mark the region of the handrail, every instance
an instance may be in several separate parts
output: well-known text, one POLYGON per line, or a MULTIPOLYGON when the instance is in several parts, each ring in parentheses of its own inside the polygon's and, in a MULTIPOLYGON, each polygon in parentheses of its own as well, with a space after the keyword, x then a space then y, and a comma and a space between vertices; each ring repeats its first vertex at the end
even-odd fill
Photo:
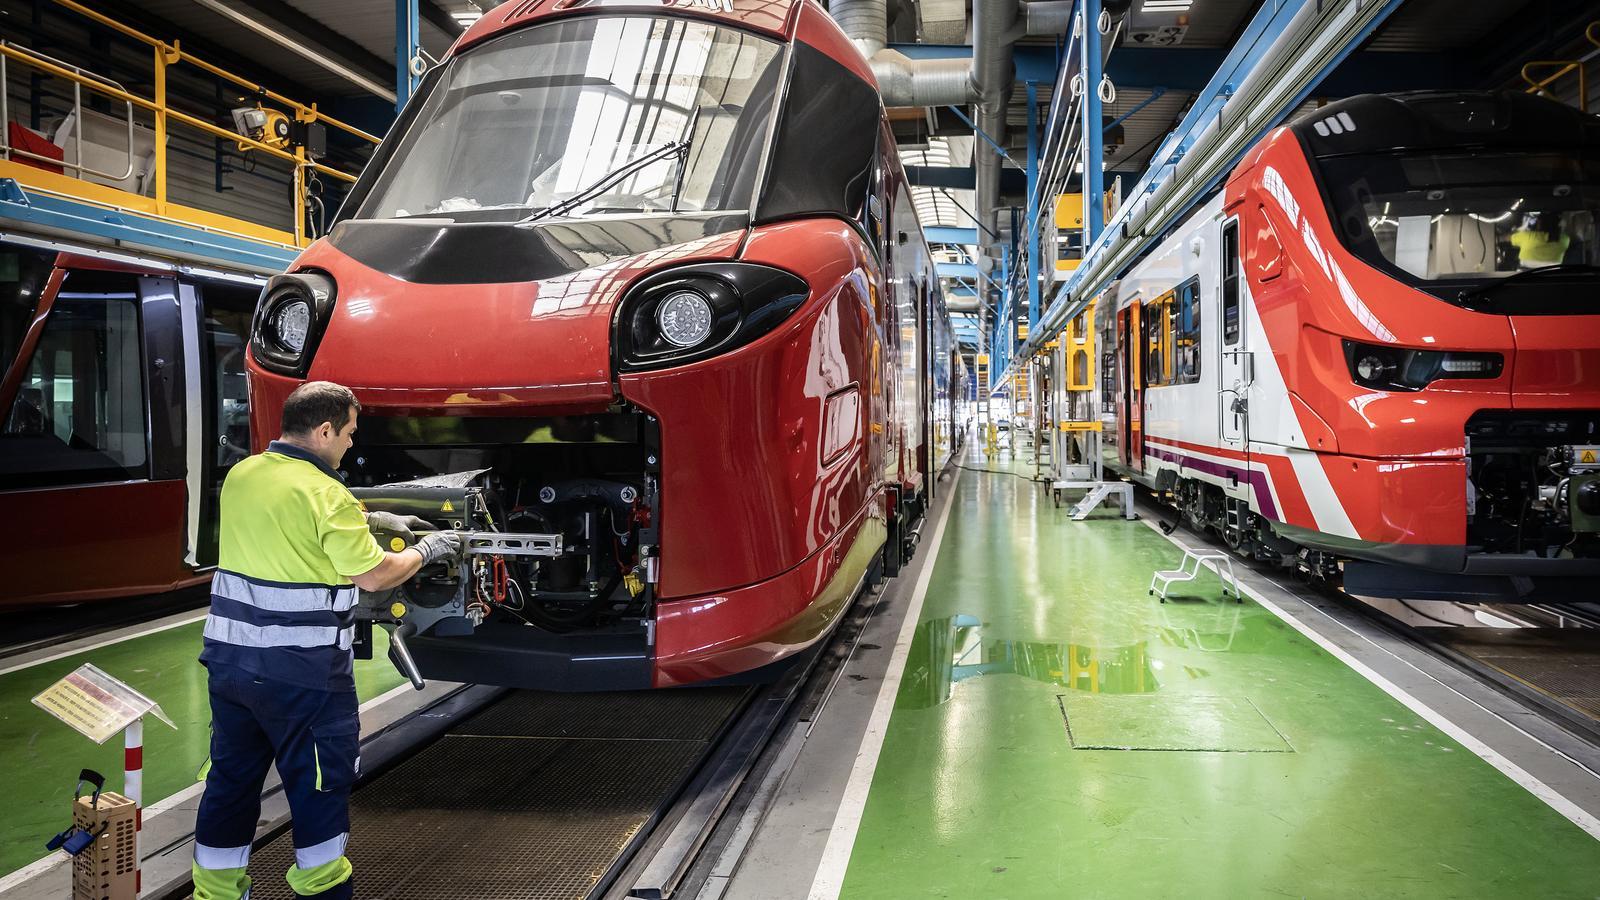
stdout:
MULTIPOLYGON (((9 58, 75 84, 75 95, 79 95, 83 87, 153 113, 155 121, 155 200, 157 212, 165 214, 168 205, 167 186, 167 128, 170 120, 288 162, 294 165, 294 238, 297 245, 303 246, 310 241, 306 233, 307 179, 303 174, 308 170, 352 183, 356 181, 356 176, 307 158, 304 147, 296 147, 292 153, 166 106, 166 67, 176 50, 158 42, 154 46, 156 99, 152 100, 132 93, 105 79, 76 71, 74 67, 63 65, 35 51, 0 42, 0 61, 9 58)), ((0 94, 5 83, 0 82, 0 94)))
POLYGON ((165 116, 218 137, 237 142, 287 161, 305 165, 318 171, 349 182, 357 180, 355 176, 313 161, 303 160, 296 155, 179 111, 167 107, 157 102, 100 82, 91 77, 80 75, 69 69, 50 62, 31 51, 7 44, 0 44, 0 55, 10 57, 61 78, 85 85, 101 93, 165 116))
MULTIPOLYGON (((1524 64, 1520 71, 1521 77, 1530 85, 1524 90, 1528 93, 1554 98, 1549 89, 1554 82, 1566 75, 1575 71, 1578 79, 1578 108, 1584 112, 1588 110, 1586 68, 1582 60, 1533 60, 1524 64), (1537 78, 1529 71, 1539 67, 1557 67, 1554 71, 1542 78, 1537 78)), ((1600 23, 1591 23, 1591 28, 1600 23)), ((1586 37, 1594 38, 1586 32, 1586 37)))
MULTIPOLYGON (((82 95, 82 84, 74 82, 74 114, 73 133, 76 162, 69 162, 11 146, 9 132, 0 137, 0 150, 8 157, 22 156, 77 171, 80 177, 86 173, 97 175, 114 181, 122 181, 132 176, 135 166, 133 104, 125 100, 127 132, 127 167, 120 175, 88 167, 84 162, 82 137, 84 129, 82 95)), ((0 54, 0 122, 9 123, 9 95, 5 57, 0 54)), ((124 85, 36 51, 30 51, 39 57, 71 69, 79 74, 119 89, 125 89, 124 85)), ((0 45, 10 45, 7 41, 0 40, 0 45)))
POLYGON ((308 106, 264 87, 182 50, 178 42, 168 44, 73 0, 52 0, 57 4, 78 13, 120 33, 151 46, 171 62, 185 62, 251 91, 256 94, 293 110, 298 121, 306 122, 321 121, 375 145, 382 139, 361 129, 321 112, 315 104, 308 106))

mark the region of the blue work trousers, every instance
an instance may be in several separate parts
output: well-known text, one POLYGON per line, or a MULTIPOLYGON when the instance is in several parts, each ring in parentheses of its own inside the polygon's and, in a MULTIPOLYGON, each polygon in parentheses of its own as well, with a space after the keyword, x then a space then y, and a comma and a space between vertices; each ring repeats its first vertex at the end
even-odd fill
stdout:
POLYGON ((297 895, 342 900, 353 897, 352 869, 344 853, 349 831, 348 797, 359 770, 359 707, 354 690, 320 691, 265 679, 234 667, 214 663, 210 665, 209 688, 212 717, 211 754, 195 827, 195 900, 239 900, 249 895, 248 860, 260 812, 261 790, 270 765, 275 761, 291 811, 296 862, 285 876, 297 895))

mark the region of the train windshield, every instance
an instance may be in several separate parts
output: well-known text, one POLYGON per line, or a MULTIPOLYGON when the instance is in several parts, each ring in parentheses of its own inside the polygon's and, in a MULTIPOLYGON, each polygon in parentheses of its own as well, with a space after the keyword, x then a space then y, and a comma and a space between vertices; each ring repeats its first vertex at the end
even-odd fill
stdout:
POLYGON ((1319 162, 1345 242, 1361 257, 1428 291, 1452 298, 1467 290, 1506 280, 1511 293, 1571 289, 1574 277, 1592 281, 1598 275, 1586 267, 1600 265, 1600 160, 1588 159, 1573 151, 1489 152, 1450 151, 1367 154, 1322 158, 1319 162), (1533 278, 1510 277, 1536 269, 1550 270, 1533 278))
POLYGON ((734 29, 682 18, 632 16, 573 18, 531 27, 493 40, 450 61, 404 132, 358 214, 362 219, 444 215, 459 221, 512 221, 535 214, 575 216, 614 213, 684 212, 749 209, 772 118, 781 72, 779 43, 734 29))

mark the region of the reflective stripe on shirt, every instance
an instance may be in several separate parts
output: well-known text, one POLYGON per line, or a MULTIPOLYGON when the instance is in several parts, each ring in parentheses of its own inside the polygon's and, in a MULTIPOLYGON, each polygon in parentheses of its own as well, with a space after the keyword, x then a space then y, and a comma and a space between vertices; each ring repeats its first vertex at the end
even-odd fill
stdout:
POLYGON ((335 586, 321 585, 289 585, 281 583, 265 582, 218 569, 214 576, 211 594, 271 612, 305 612, 324 611, 343 612, 355 607, 358 591, 354 585, 335 586))

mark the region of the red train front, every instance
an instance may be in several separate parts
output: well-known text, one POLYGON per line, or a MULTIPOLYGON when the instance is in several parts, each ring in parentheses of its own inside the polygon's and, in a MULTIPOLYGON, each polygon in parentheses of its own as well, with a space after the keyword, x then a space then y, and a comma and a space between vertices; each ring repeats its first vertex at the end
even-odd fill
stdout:
POLYGON ((1600 118, 1524 93, 1431 92, 1353 97, 1312 111, 1264 138, 1233 170, 1223 190, 1120 282, 1116 318, 1103 314, 1122 353, 1115 466, 1175 495, 1186 515, 1259 559, 1292 561, 1343 580, 1352 593, 1403 598, 1542 602, 1593 599, 1600 570, 1600 308, 1595 298, 1600 246, 1600 118))
POLYGON ((273 434, 285 395, 308 378, 350 385, 365 406, 346 477, 369 508, 399 509, 472 534, 467 561, 366 605, 402 628, 424 676, 574 690, 666 686, 761 671, 823 636, 880 558, 894 565, 903 541, 891 538, 923 488, 927 428, 923 379, 933 276, 868 68, 825 12, 813 3, 634 3, 550 1, 509 3, 481 19, 425 81, 343 207, 340 223, 263 292, 251 349, 251 402, 258 447, 273 434))

